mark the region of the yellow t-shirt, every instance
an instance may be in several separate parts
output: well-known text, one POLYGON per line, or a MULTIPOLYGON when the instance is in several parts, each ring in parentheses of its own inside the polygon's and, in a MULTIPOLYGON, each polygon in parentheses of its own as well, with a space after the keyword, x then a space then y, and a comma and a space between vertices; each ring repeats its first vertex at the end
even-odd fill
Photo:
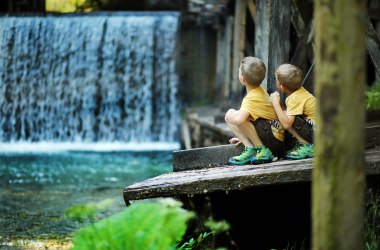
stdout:
POLYGON ((287 109, 287 114, 290 115, 296 116, 297 115, 305 115, 305 119, 307 120, 311 120, 315 125, 316 121, 316 117, 315 115, 316 107, 316 98, 309 92, 303 87, 300 88, 300 89, 294 92, 289 96, 287 97, 285 101, 287 109))
MULTIPOLYGON (((243 98, 242 103, 240 109, 246 111, 250 114, 250 118, 252 121, 261 118, 268 120, 270 122, 274 120, 278 120, 278 118, 274 108, 270 100, 269 94, 267 93, 265 89, 260 86, 257 88, 253 89, 243 98)), ((284 139, 284 129, 279 122, 273 124, 271 122, 272 133, 278 140, 283 141, 284 139)))

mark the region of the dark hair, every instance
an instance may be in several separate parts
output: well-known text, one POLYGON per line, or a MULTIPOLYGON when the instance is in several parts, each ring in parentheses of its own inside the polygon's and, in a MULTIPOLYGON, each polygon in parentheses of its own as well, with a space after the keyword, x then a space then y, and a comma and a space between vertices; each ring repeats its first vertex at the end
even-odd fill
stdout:
POLYGON ((266 71, 266 67, 264 63, 259 59, 254 57, 245 57, 241 62, 240 68, 241 72, 242 75, 249 85, 260 85, 264 79, 265 77, 266 71))

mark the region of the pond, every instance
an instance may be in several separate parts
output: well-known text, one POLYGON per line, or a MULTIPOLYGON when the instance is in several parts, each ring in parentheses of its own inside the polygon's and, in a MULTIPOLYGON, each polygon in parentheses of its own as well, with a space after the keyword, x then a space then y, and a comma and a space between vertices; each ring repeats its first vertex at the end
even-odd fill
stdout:
POLYGON ((65 217, 65 210, 74 205, 88 203, 98 203, 106 200, 112 204, 109 208, 96 214, 96 221, 121 211, 126 208, 123 198, 123 188, 139 181, 172 171, 172 150, 165 150, 133 151, 86 151, 68 150, 62 151, 21 153, 12 151, 0 153, 0 248, 17 249, 41 249, 49 245, 49 249, 63 249, 65 244, 69 244, 76 229, 89 224, 88 220, 81 223, 65 217))

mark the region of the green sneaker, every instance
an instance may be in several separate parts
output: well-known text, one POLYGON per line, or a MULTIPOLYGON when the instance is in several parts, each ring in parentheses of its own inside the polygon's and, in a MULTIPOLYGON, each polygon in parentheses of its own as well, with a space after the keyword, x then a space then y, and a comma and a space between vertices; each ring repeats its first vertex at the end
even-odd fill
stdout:
POLYGON ((314 148, 313 144, 297 143, 297 144, 294 149, 289 151, 285 156, 285 158, 292 159, 300 159, 313 158, 314 156, 314 148))
POLYGON ((234 156, 229 159, 229 163, 237 165, 243 165, 249 163, 252 156, 256 155, 256 147, 248 146, 249 147, 245 147, 244 151, 238 156, 234 156))
POLYGON ((257 152, 250 160, 252 164, 259 164, 273 161, 274 157, 270 149, 264 146, 258 146, 257 148, 257 152))

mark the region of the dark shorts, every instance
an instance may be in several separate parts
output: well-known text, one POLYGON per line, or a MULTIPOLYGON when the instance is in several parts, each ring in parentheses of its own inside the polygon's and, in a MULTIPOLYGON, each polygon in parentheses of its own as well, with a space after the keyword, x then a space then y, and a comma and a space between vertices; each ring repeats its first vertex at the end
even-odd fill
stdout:
MULTIPOLYGON (((314 133, 314 129, 312 123, 306 120, 305 120, 303 116, 296 116, 293 126, 297 133, 299 135, 304 139, 309 142, 313 144, 314 133)), ((295 145, 297 140, 292 134, 287 131, 285 133, 285 139, 284 144, 285 146, 285 150, 290 150, 290 149, 294 148, 295 145)))
POLYGON ((277 139, 273 134, 271 127, 271 123, 272 121, 260 118, 252 122, 260 138, 264 145, 270 149, 274 155, 278 157, 282 156, 283 152, 283 142, 277 139))

